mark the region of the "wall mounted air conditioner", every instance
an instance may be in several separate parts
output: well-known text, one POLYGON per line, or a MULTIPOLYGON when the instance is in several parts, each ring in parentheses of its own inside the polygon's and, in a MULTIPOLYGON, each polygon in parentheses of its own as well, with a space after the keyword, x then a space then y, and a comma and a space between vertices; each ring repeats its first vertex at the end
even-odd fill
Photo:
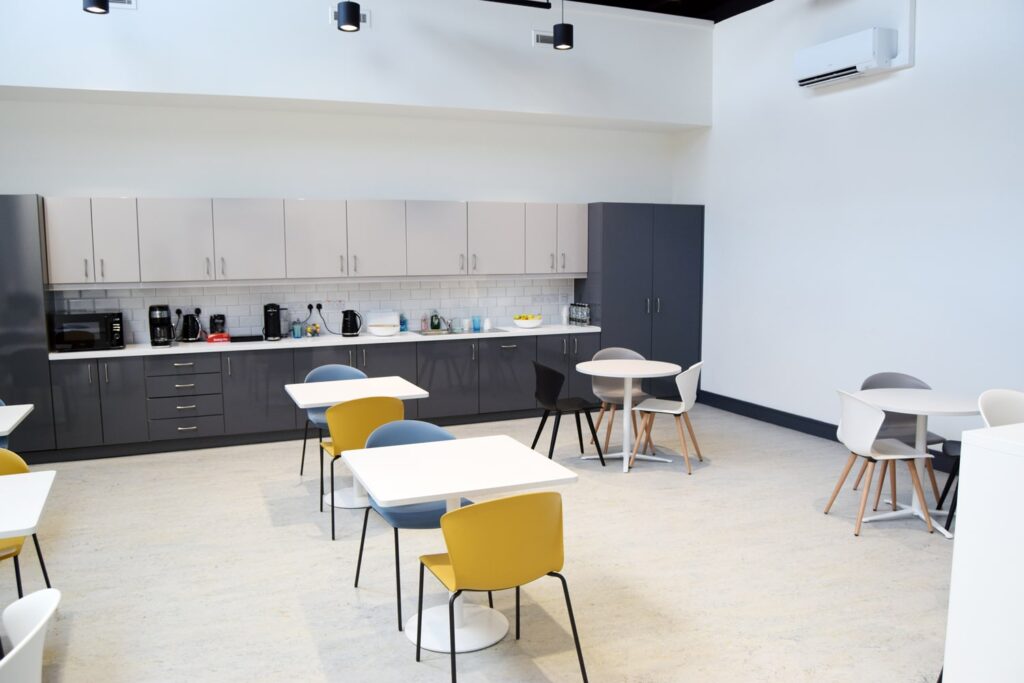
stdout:
POLYGON ((815 87, 825 85, 891 69, 898 50, 898 31, 891 29, 874 27, 798 51, 795 60, 795 73, 799 87, 815 87))

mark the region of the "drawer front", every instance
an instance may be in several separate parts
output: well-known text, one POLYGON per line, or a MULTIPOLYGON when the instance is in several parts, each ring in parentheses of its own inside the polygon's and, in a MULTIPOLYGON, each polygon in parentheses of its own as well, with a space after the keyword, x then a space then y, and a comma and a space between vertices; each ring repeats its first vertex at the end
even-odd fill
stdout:
POLYGON ((146 377, 147 398, 153 398, 210 394, 220 394, 222 390, 221 373, 210 373, 182 376, 146 377))
POLYGON ((223 414, 223 399, 220 394, 202 395, 147 399, 148 419, 168 419, 218 415, 223 414))
POLYGON ((166 440, 224 435, 224 423, 222 415, 191 418, 186 418, 149 421, 149 436, 151 441, 166 440))
POLYGON ((198 353, 197 354, 179 355, 160 357, 145 357, 145 371, 146 377, 188 374, 221 372, 220 353, 198 353))

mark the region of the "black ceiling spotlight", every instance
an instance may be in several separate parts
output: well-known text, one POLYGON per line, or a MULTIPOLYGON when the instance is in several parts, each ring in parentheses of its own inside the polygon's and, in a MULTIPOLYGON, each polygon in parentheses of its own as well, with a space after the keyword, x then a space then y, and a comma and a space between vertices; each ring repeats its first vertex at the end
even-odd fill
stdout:
POLYGON ((346 32, 356 32, 360 30, 361 16, 360 6, 358 2, 344 1, 338 4, 337 12, 338 30, 346 32))
POLYGON ((571 50, 573 47, 573 25, 565 23, 564 14, 564 0, 562 0, 562 23, 555 24, 553 28, 553 47, 557 50, 571 50))
POLYGON ((83 0, 83 11, 94 14, 107 14, 109 11, 109 0, 83 0))

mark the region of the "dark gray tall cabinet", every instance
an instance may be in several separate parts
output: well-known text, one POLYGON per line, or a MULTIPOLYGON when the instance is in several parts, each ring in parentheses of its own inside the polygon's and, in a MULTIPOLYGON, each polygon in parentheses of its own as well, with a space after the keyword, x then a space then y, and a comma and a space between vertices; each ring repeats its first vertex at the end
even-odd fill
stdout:
MULTIPOLYGON (((576 300, 591 304, 592 321, 602 328, 601 339, 602 347, 618 346, 633 349, 648 358, 677 363, 684 369, 701 358, 701 339, 704 206, 694 205, 600 203, 589 206, 588 277, 576 283, 576 300)), ((648 391, 659 396, 674 396, 676 392, 673 378, 645 382, 648 391)))

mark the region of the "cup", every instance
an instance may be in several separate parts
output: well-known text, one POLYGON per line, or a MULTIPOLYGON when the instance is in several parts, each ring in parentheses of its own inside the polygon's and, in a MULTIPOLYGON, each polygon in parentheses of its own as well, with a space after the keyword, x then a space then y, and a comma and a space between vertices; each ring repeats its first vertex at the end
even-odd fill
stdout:
POLYGON ((481 318, 478 314, 472 317, 472 328, 473 332, 481 332, 481 318))
POLYGON ((483 322, 483 329, 484 331, 488 331, 492 329, 492 323, 490 318, 485 318, 483 322))
POLYGON ((468 332, 471 328, 471 321, 469 318, 466 318, 462 319, 462 329, 468 332))

